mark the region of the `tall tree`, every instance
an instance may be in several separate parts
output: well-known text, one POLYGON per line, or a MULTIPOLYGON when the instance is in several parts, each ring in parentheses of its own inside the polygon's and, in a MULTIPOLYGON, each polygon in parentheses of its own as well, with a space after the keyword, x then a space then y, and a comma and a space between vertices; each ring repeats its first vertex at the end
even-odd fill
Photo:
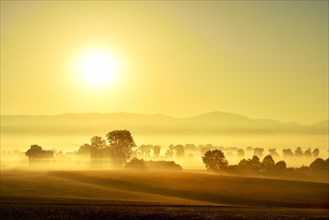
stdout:
POLYGON ((268 156, 265 156, 261 164, 261 167, 262 171, 267 172, 269 172, 273 170, 275 165, 275 161, 273 159, 271 155, 266 155, 268 156))
POLYGON ((250 161, 250 165, 253 171, 254 171, 258 172, 260 169, 261 164, 260 161, 259 157, 255 156, 254 155, 250 161))
POLYGON ((153 158, 155 158, 155 159, 160 157, 160 155, 161 147, 158 145, 154 145, 153 148, 153 158))
POLYGON ((79 150, 78 150, 77 154, 80 155, 90 156, 91 150, 91 145, 90 145, 86 143, 84 145, 80 146, 79 150))
POLYGON ((283 149, 282 152, 284 157, 290 157, 294 156, 294 155, 293 151, 289 148, 287 149, 283 149))
POLYGON ((319 156, 320 151, 319 150, 318 148, 315 148, 312 153, 313 155, 313 157, 318 158, 319 156))
POLYGON ((95 136, 91 138, 91 142, 90 147, 91 145, 90 152, 90 157, 93 162, 100 162, 102 159, 104 155, 103 155, 105 147, 106 147, 106 142, 103 138, 98 136, 95 136))
POLYGON ((103 138, 98 136, 95 136, 91 138, 91 146, 99 149, 104 148, 106 146, 106 142, 103 138))
POLYGON ((123 164, 131 157, 132 151, 132 149, 137 146, 136 145, 131 134, 128 130, 116 130, 109 132, 106 136, 108 140, 112 158, 114 165, 117 166, 122 167, 123 164))
POLYGON ((179 158, 183 158, 185 154, 185 150, 183 145, 176 145, 174 148, 176 152, 176 157, 179 158))
POLYGON ((302 149, 300 148, 302 147, 297 147, 295 151, 295 156, 300 157, 304 156, 304 153, 302 149))

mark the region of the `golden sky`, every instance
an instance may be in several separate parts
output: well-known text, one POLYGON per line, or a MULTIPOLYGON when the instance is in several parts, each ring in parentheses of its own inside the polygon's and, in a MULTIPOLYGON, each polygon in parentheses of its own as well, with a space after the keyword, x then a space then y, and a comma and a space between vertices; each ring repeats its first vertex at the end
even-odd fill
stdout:
POLYGON ((249 117, 277 119, 286 122, 295 121, 308 124, 328 118, 328 1, 259 1, 159 2, 125 1, 121 2, 63 1, 1 1, 1 114, 49 114, 95 112, 126 112, 152 114, 163 114, 179 117, 185 117, 213 111, 221 111, 241 114, 249 117), (100 84, 91 83, 93 76, 84 77, 80 70, 86 65, 86 59, 94 51, 99 54, 106 53, 116 65, 111 77, 100 84))

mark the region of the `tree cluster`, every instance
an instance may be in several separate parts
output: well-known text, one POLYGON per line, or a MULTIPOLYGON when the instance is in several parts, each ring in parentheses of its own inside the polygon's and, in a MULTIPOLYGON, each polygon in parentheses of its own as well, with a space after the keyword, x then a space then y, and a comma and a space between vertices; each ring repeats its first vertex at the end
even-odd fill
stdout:
POLYGON ((51 159, 55 158, 54 157, 54 151, 48 150, 43 150, 41 146, 35 145, 31 145, 30 149, 28 149, 25 153, 25 155, 29 158, 29 162, 31 163, 43 161, 51 159))
MULTIPOLYGON (((212 171, 238 172, 248 173, 252 172, 257 173, 272 173, 285 171, 290 170, 287 167, 286 162, 282 160, 276 163, 273 158, 271 154, 264 157, 261 162, 259 157, 255 155, 250 159, 243 159, 236 165, 229 165, 225 157, 224 153, 220 150, 215 150, 210 150, 206 152, 202 158, 203 163, 204 163, 207 170, 212 171)), ((329 158, 325 160, 321 159, 322 158, 317 158, 311 163, 309 167, 304 166, 300 168, 297 168, 297 170, 324 171, 329 171, 329 158)))
POLYGON ((128 130, 116 130, 109 132, 106 136, 108 143, 102 137, 96 136, 91 138, 90 144, 85 144, 80 147, 78 151, 78 155, 86 155, 90 156, 90 161, 93 163, 97 163, 110 162, 116 167, 121 167, 129 160, 136 145, 131 134, 128 130))
POLYGON ((282 152, 283 157, 294 157, 292 156, 299 157, 303 157, 303 156, 307 157, 311 157, 318 158, 320 153, 319 149, 317 148, 313 149, 313 152, 311 148, 306 149, 308 150, 303 151, 301 147, 297 147, 293 152, 290 148, 284 149, 283 148, 282 152))
POLYGON ((150 144, 146 145, 142 144, 144 145, 140 145, 134 153, 136 157, 140 158, 149 159, 153 158, 154 159, 158 159, 160 156, 161 147, 158 145, 152 145, 150 144))
MULTIPOLYGON (((85 144, 81 146, 77 152, 77 156, 85 156, 89 157, 92 163, 96 163, 111 162, 114 166, 118 167, 122 167, 131 157, 133 150, 132 150, 136 145, 130 132, 126 130, 116 130, 109 132, 106 136, 108 143, 101 137, 95 136, 91 138, 90 144, 85 144)), ((39 161, 48 161, 54 157, 55 150, 43 150, 41 146, 33 145, 24 153, 29 159, 30 162, 39 161)), ((60 158, 64 158, 63 152, 58 152, 57 155, 60 158)))
POLYGON ((129 162, 125 164, 125 168, 131 169, 144 170, 148 169, 151 170, 162 170, 181 171, 182 169, 182 167, 174 162, 175 161, 151 161, 153 160, 148 161, 144 161, 143 159, 134 158, 129 161, 129 162))

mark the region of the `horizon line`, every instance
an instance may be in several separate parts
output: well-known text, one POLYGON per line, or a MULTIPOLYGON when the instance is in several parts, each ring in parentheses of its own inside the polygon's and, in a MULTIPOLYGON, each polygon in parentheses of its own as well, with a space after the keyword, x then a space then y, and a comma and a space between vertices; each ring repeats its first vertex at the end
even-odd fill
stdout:
POLYGON ((80 115, 97 114, 101 115, 122 114, 136 115, 151 116, 158 116, 167 117, 175 119, 186 119, 198 117, 210 114, 214 114, 218 113, 229 114, 246 118, 252 120, 268 120, 275 121, 286 124, 296 123, 302 125, 312 125, 321 122, 328 121, 329 124, 329 118, 321 120, 319 120, 315 122, 306 124, 302 123, 296 121, 284 122, 278 119, 264 118, 254 118, 246 116, 242 114, 235 113, 229 112, 219 111, 215 110, 217 111, 211 111, 195 115, 182 117, 177 117, 169 115, 158 113, 154 113, 150 114, 146 113, 137 113, 120 111, 116 112, 106 112, 108 113, 102 112, 85 112, 75 113, 71 112, 54 114, 0 114, 1 117, 6 116, 30 116, 34 117, 43 116, 53 116, 74 115, 80 115))

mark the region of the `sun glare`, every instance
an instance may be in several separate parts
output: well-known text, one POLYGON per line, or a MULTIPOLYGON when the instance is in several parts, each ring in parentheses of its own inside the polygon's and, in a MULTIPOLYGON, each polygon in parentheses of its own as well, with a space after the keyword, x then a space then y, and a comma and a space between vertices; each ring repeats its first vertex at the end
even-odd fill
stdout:
POLYGON ((114 80, 115 76, 117 73, 117 64, 114 58, 108 54, 104 52, 100 51, 93 51, 95 52, 88 53, 82 57, 78 65, 79 73, 80 77, 88 84, 90 85, 97 86, 105 85, 112 82, 114 80))

